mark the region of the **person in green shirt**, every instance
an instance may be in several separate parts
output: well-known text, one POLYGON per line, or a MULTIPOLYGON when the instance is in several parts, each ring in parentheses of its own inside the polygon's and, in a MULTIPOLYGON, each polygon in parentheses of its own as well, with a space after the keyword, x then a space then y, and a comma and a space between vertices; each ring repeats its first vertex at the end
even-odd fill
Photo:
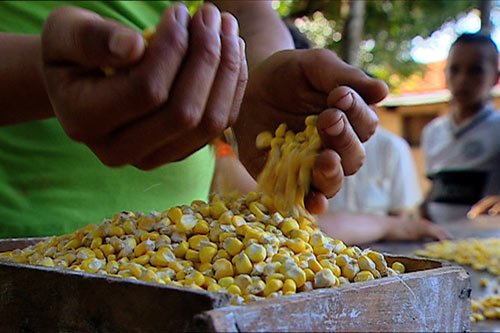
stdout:
POLYGON ((306 201, 309 211, 316 213, 326 210, 326 200, 339 190, 344 176, 354 173, 362 164, 365 155, 361 144, 375 131, 377 116, 367 105, 383 99, 388 91, 385 84, 342 62, 333 52, 326 50, 294 50, 290 35, 268 1, 216 1, 204 4, 191 16, 184 5, 159 2, 109 1, 65 2, 74 6, 61 6, 61 2, 7 2, 0 3, 0 32, 0 126, 0 237, 50 235, 73 231, 78 226, 97 222, 120 210, 161 210, 196 199, 207 199, 214 161, 207 144, 231 125, 238 143, 240 160, 255 178, 265 162, 265 153, 255 148, 255 136, 263 130, 272 130, 284 121, 294 131, 301 130, 306 115, 319 114, 318 127, 324 145, 313 170, 312 190, 306 201), (139 30, 156 25, 156 32, 146 48, 139 30), (104 76, 102 68, 114 67, 115 75, 104 76))

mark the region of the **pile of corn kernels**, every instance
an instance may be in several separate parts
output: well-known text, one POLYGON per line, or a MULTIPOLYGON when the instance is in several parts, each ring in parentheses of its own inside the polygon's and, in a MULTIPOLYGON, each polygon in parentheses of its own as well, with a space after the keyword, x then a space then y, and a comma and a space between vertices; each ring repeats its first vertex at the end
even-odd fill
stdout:
POLYGON ((188 205, 173 207, 162 212, 141 213, 121 212, 100 224, 91 224, 70 234, 51 238, 30 247, 0 254, 0 260, 61 268, 215 292, 227 292, 233 295, 231 303, 237 304, 317 289, 376 279, 405 272, 405 266, 397 261, 389 268, 382 253, 347 246, 341 241, 330 238, 315 226, 314 217, 305 210, 304 200, 309 184, 313 158, 321 146, 315 126, 315 116, 306 120, 306 131, 295 134, 282 125, 277 129, 274 138, 271 133, 258 136, 257 145, 261 147, 271 147, 273 161, 267 163, 259 182, 262 192, 251 192, 245 196, 236 194, 223 197, 214 194, 210 202, 195 201, 188 205), (283 163, 295 163, 291 177, 281 177, 283 163))
MULTIPOLYGON (((500 239, 496 238, 481 239, 477 238, 471 238, 454 241, 447 240, 425 244, 425 249, 414 252, 420 256, 454 261, 461 265, 468 265, 477 271, 484 270, 500 277, 500 239)), ((500 319, 500 295, 492 295, 478 300, 472 300, 471 305, 472 312, 471 317, 472 322, 486 319, 500 319)), ((487 287, 488 281, 483 278, 480 282, 481 287, 487 287)))

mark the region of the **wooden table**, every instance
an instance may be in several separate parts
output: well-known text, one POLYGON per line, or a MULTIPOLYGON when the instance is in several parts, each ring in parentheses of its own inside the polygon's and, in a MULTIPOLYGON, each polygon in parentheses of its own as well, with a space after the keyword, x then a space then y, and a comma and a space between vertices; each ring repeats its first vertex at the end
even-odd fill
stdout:
MULTIPOLYGON (((500 217, 493 217, 483 216, 473 220, 467 220, 465 219, 441 224, 444 228, 450 232, 455 239, 474 238, 492 238, 490 237, 500 238, 500 217)), ((462 266, 470 275, 471 279, 472 293, 472 299, 478 299, 493 294, 493 286, 500 286, 500 282, 497 276, 491 274, 485 271, 477 271, 468 266, 462 266), (479 282, 481 278, 486 278, 491 281, 487 287, 480 287, 479 282)), ((369 247, 377 251, 401 255, 414 255, 415 250, 423 249, 424 240, 417 242, 384 242, 360 245, 363 248, 369 247)), ((500 332, 500 320, 485 320, 471 324, 471 328, 473 332, 500 332)))

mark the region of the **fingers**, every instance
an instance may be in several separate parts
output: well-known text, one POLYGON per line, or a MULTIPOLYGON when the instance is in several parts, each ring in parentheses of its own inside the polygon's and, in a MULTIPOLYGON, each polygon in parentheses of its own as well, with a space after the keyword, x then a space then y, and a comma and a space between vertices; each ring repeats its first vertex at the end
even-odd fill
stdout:
POLYGON ((238 83, 235 91, 234 96, 233 102, 229 118, 229 125, 231 126, 235 124, 238 117, 240 108, 243 98, 248 80, 248 69, 245 52, 245 42, 239 37, 240 55, 241 63, 240 67, 240 71, 238 79, 238 83))
POLYGON ((362 142, 365 142, 375 132, 378 121, 378 117, 371 107, 368 106, 357 92, 350 88, 345 86, 341 86, 336 88, 330 92, 327 99, 327 103, 329 107, 338 109, 344 111, 348 118, 351 125, 362 142))
POLYGON ((345 115, 342 111, 335 109, 327 109, 321 113, 318 117, 317 125, 319 134, 325 147, 334 151, 340 155, 342 167, 345 175, 350 175, 355 173, 361 167, 364 162, 365 156, 365 150, 358 137, 351 126, 345 115))
POLYGON ((321 193, 315 190, 311 190, 305 199, 305 206, 308 211, 312 214, 322 214, 326 212, 328 207, 328 201, 326 197, 321 193))
POLYGON ((388 87, 383 81, 370 77, 361 70, 350 65, 341 60, 334 52, 324 49, 315 49, 302 53, 301 62, 301 66, 309 82, 316 90, 327 93, 339 86, 343 85, 348 86, 357 91, 367 104, 373 104, 382 100, 388 94, 388 87))
MULTIPOLYGON (((140 63, 127 71, 120 71, 110 77, 105 77, 98 72, 96 76, 86 75, 81 75, 81 66, 75 65, 74 69, 59 65, 50 63, 50 58, 45 59, 45 76, 49 94, 57 116, 68 136, 77 141, 88 143, 96 140, 153 111, 167 100, 169 91, 185 55, 188 45, 188 35, 187 26, 189 22, 189 13, 183 5, 175 4, 166 10, 146 53, 140 63)), ((44 47, 50 49, 50 43, 44 47)), ((148 132, 142 133, 147 136, 148 132)))
POLYGON ((222 133, 231 124, 231 117, 236 117, 247 77, 245 57, 240 57, 243 45, 238 36, 237 21, 229 14, 220 15, 215 6, 210 4, 202 7, 193 18, 190 27, 190 48, 175 78, 175 84, 168 82, 172 87, 168 102, 161 108, 113 134, 113 137, 98 145, 93 145, 92 148, 105 164, 115 166, 130 163, 141 169, 149 170, 166 163, 183 159, 197 150, 222 133))
POLYGON ((340 189, 342 185, 344 175, 340 156, 332 150, 327 149, 322 151, 318 156, 315 161, 312 172, 312 186, 317 190, 323 193, 328 198, 333 197, 340 189))
POLYGON ((423 220, 421 221, 425 223, 424 231, 423 229, 422 237, 429 237, 440 241, 441 240, 449 240, 453 238, 451 234, 446 230, 438 225, 428 221, 423 220))
POLYGON ((50 63, 77 63, 90 68, 104 66, 121 67, 132 63, 141 57, 144 51, 144 42, 142 36, 136 31, 111 20, 107 20, 92 12, 87 10, 63 6, 53 11, 47 19, 42 33, 43 54, 46 61, 50 63))
POLYGON ((471 208, 467 214, 468 219, 473 219, 482 214, 484 214, 487 212, 491 215, 497 215, 500 210, 500 195, 491 195, 493 196, 488 196, 482 199, 478 202, 471 208))

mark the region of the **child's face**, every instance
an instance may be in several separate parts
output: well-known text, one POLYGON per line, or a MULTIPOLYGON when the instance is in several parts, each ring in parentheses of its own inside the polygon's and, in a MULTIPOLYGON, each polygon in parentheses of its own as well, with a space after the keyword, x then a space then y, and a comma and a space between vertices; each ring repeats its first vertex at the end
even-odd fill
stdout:
POLYGON ((488 45, 477 43, 457 43, 450 50, 446 71, 446 77, 447 85, 453 97, 455 102, 462 106, 472 106, 482 104, 488 100, 491 88, 495 85, 498 80, 498 71, 496 63, 494 64, 492 52, 488 45))

